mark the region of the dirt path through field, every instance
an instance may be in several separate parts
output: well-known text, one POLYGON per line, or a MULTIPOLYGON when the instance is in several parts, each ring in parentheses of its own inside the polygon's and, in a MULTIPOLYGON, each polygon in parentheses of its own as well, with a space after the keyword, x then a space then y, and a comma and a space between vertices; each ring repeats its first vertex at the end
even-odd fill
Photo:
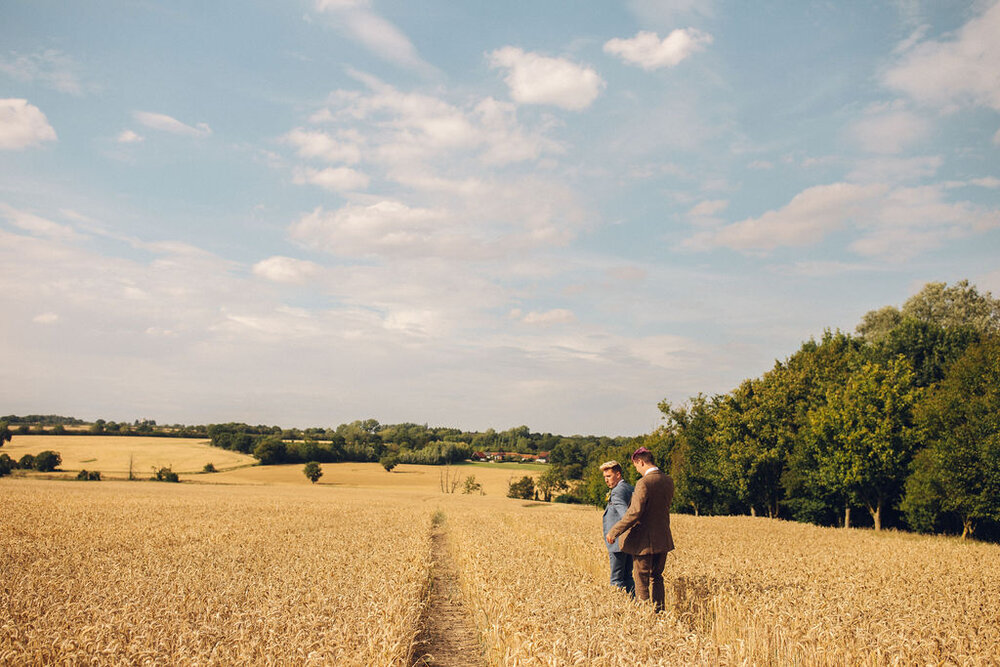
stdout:
POLYGON ((485 665, 470 611, 466 606, 458 580, 458 571, 449 549, 444 529, 440 521, 435 524, 432 534, 432 569, 430 599, 423 620, 423 627, 414 650, 414 667, 480 666, 485 665))

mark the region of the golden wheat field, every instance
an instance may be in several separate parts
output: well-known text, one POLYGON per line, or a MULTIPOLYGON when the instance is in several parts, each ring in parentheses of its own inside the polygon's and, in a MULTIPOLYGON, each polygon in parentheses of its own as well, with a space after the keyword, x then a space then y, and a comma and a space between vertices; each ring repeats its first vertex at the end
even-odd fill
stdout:
POLYGON ((0 483, 0 587, 0 664, 286 664, 389 665, 406 663, 415 634, 427 583, 430 513, 418 504, 317 488, 220 487, 139 482, 83 483, 17 479, 0 483))
POLYGON ((0 481, 0 664, 96 663, 205 664, 410 664, 428 595, 431 518, 440 518, 484 659, 489 665, 997 664, 1000 648, 1000 546, 895 533, 821 528, 760 518, 674 516, 675 550, 667 561, 667 611, 658 615, 607 586, 607 556, 601 542, 600 512, 593 508, 446 493, 421 488, 381 489, 260 482, 224 485, 61 481, 10 477, 0 481))
POLYGON ((149 477, 154 468, 171 467, 176 473, 188 474, 200 472, 208 462, 220 470, 255 464, 256 460, 252 456, 211 446, 207 440, 181 438, 122 436, 17 435, 1 450, 17 461, 25 454, 36 454, 47 449, 60 453, 62 460, 61 469, 68 471, 88 470, 101 472, 104 478, 127 478, 131 464, 135 476, 149 477))
MULTIPOLYGON (((379 463, 336 463, 321 465, 324 474, 316 485, 328 486, 402 490, 417 492, 440 492, 443 487, 456 494, 463 494, 463 481, 471 475, 480 484, 484 495, 505 497, 511 480, 516 480, 526 475, 534 477, 539 474, 538 470, 516 464, 500 467, 487 464, 463 464, 451 466, 412 465, 400 464, 388 473, 379 463)), ((194 478, 198 482, 226 484, 287 484, 298 485, 309 484, 301 464, 290 465, 245 467, 211 475, 194 478)))

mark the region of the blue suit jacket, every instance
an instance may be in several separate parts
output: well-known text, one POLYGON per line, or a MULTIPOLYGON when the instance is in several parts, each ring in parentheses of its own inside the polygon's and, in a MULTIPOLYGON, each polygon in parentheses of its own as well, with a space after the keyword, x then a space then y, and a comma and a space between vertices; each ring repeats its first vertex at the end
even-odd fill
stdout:
MULTIPOLYGON (((609 493, 609 498, 603 516, 603 530, 602 537, 607 534, 610 530, 625 514, 629 508, 634 488, 622 479, 609 493)), ((621 552, 617 539, 614 544, 607 544, 606 540, 602 540, 610 553, 621 552)))

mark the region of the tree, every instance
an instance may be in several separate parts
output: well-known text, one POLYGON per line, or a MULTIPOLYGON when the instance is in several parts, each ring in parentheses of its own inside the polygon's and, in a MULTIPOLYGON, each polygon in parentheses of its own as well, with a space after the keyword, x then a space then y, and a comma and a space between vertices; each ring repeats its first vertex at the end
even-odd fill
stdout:
POLYGON ((866 313, 856 328, 857 334, 868 343, 875 343, 881 340, 901 322, 903 316, 895 306, 886 306, 878 310, 873 310, 866 313))
POLYGON ((994 299, 989 291, 982 294, 965 279, 950 287, 943 283, 929 283, 918 293, 905 302, 901 311, 902 317, 912 317, 921 321, 933 323, 946 328, 968 325, 983 334, 1000 333, 1000 300, 994 299))
POLYGON ((12 470, 16 467, 16 464, 10 456, 5 453, 0 454, 0 477, 2 477, 10 474, 12 470))
POLYGON ((262 439, 253 450, 253 456, 259 460, 262 465, 272 465, 286 462, 287 455, 285 443, 281 440, 280 436, 269 436, 262 439))
POLYGON ((378 461, 387 472, 391 472, 399 463, 399 457, 394 454, 384 454, 378 461))
POLYGON ((894 501, 901 490, 918 444, 919 431, 914 426, 914 409, 920 396, 920 390, 914 385, 914 374, 908 361, 900 357, 884 365, 868 363, 850 375, 845 385, 830 388, 827 403, 809 412, 810 426, 808 437, 816 448, 817 481, 826 488, 843 494, 867 507, 877 530, 881 530, 884 509, 894 501))
POLYGON ((516 498, 528 500, 533 499, 535 492, 534 479, 530 476, 524 476, 519 481, 510 481, 507 496, 510 498, 516 498))
MULTIPOLYGON (((669 462, 669 471, 675 482, 674 504, 679 507, 688 508, 696 515, 704 513, 725 512, 729 509, 726 499, 730 495, 722 490, 719 471, 718 441, 711 437, 716 430, 717 401, 699 394, 684 405, 675 407, 665 400, 657 404, 665 423, 649 437, 646 446, 653 452, 655 460, 662 465, 669 462)), ((622 460, 629 460, 626 455, 622 460)))
POLYGON ((0 448, 6 443, 12 441, 13 435, 9 427, 9 423, 3 420, 0 424, 0 448))
POLYGON ((34 457, 33 466, 35 470, 42 472, 50 472, 56 470, 62 461, 59 453, 49 450, 41 452, 34 457))
POLYGON ((946 327, 936 323, 907 316, 870 348, 872 358, 882 364, 899 355, 905 356, 913 366, 915 374, 915 381, 918 386, 926 387, 940 381, 945 375, 949 366, 962 354, 967 347, 978 339, 981 334, 970 324, 960 324, 946 327))
POLYGON ((551 502, 552 497, 560 491, 568 489, 568 485, 567 476, 565 470, 559 466, 554 465, 550 465, 548 469, 539 477, 535 486, 546 502, 551 502))
POLYGON ((303 471, 304 475, 314 484, 323 476, 323 472, 320 463, 312 461, 305 464, 303 471))
POLYGON ((919 530, 933 530, 942 514, 951 512, 962 524, 962 538, 973 536, 977 523, 985 520, 1000 521, 1000 338, 993 337, 970 348, 951 368, 946 378, 930 392, 918 411, 918 418, 927 433, 928 444, 907 484, 907 493, 902 505, 909 523, 919 530))

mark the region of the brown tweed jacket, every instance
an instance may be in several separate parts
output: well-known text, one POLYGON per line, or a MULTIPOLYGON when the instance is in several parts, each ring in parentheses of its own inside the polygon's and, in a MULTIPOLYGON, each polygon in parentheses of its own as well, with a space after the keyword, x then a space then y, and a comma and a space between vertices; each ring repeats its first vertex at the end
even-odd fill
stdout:
POLYGON ((672 478, 660 470, 653 470, 637 481, 627 513, 608 532, 614 538, 623 535, 619 542, 622 551, 634 555, 646 555, 672 551, 674 547, 670 526, 669 510, 671 505, 674 489, 674 484, 672 478))

